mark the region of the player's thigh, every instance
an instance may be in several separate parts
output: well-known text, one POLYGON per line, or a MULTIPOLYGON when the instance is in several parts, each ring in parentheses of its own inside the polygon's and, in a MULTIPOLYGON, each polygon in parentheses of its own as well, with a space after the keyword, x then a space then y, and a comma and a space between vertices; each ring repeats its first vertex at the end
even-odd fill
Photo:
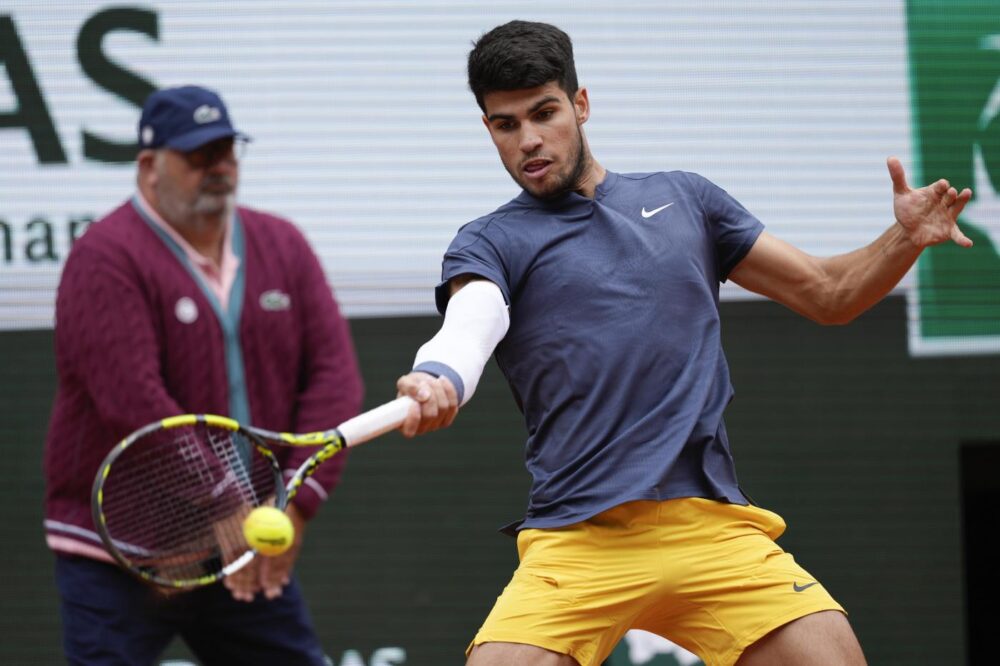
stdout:
MULTIPOLYGON (((566 655, 570 660, 551 663, 591 666, 598 663, 614 646, 605 644, 624 633, 627 628, 613 609, 616 591, 612 590, 605 596, 587 578, 586 574, 572 567, 549 565, 551 561, 528 557, 515 572, 472 641, 469 650, 476 649, 479 656, 470 660, 469 664, 535 664, 532 660, 514 658, 518 650, 526 650, 539 659, 544 655, 566 655)), ((558 536, 539 532, 541 538, 558 536)), ((550 663, 545 659, 537 663, 550 663)))
POLYGON ((634 627, 662 635, 697 654, 708 664, 732 664, 754 643, 789 622, 818 612, 844 610, 821 584, 773 541, 784 530, 784 522, 778 515, 763 509, 689 498, 669 503, 663 520, 676 522, 687 527, 678 533, 684 538, 674 538, 668 530, 663 554, 663 565, 674 585, 669 594, 637 618, 634 627))
POLYGON ((534 666, 579 666, 578 662, 570 656, 531 645, 500 642, 478 644, 471 651, 466 666, 519 666, 527 664, 534 666))
POLYGON ((737 662, 737 666, 864 666, 866 662, 860 646, 846 617, 838 611, 824 611, 807 615, 777 628, 747 648, 737 662))
MULTIPOLYGON (((636 515, 644 516, 644 507, 631 504, 609 510, 588 521, 560 528, 523 530, 518 537, 520 564, 468 648, 484 644, 523 644, 571 657, 577 663, 589 666, 601 663, 628 628, 629 622, 647 602, 650 591, 656 587, 662 570, 651 531, 644 525, 635 526, 636 515)), ((488 653, 512 649, 493 646, 488 653)))

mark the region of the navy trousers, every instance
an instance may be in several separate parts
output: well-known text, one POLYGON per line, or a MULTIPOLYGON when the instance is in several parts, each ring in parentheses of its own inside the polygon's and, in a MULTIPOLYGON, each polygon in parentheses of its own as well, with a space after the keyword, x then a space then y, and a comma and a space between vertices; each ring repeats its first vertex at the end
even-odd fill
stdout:
POLYGON ((154 664, 175 636, 180 636, 201 663, 207 666, 256 665, 323 666, 328 664, 311 622, 297 583, 293 580, 278 599, 267 601, 259 594, 252 603, 234 601, 224 585, 218 584, 166 597, 112 565, 81 557, 56 556, 56 582, 60 593, 65 652, 69 664, 85 666, 146 666, 154 664))

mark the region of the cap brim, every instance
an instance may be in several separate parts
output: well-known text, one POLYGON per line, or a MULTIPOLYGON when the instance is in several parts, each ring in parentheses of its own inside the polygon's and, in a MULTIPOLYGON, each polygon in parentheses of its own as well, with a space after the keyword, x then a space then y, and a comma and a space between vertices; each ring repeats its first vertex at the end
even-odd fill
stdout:
POLYGON ((218 125, 202 128, 166 141, 164 145, 175 150, 186 152, 194 150, 210 142, 220 139, 233 137, 249 141, 250 137, 229 127, 218 125))

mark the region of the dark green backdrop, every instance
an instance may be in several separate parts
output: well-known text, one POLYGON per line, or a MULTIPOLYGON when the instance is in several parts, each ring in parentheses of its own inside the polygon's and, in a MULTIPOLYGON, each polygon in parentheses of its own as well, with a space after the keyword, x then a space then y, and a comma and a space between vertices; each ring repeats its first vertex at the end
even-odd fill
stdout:
MULTIPOLYGON (((723 303, 725 341, 738 396, 728 411, 728 426, 743 486, 759 503, 782 514, 791 526, 781 542, 845 604, 871 664, 964 664, 965 626, 959 451, 963 443, 1000 441, 1000 357, 913 359, 906 354, 906 302, 894 296, 847 327, 820 328, 769 302, 723 303)), ((523 510, 528 480, 520 465, 522 438, 519 415, 493 366, 453 429, 410 442, 394 434, 354 451, 343 484, 311 527, 299 569, 315 619, 336 666, 373 666, 378 648, 402 647, 409 665, 461 664, 463 649, 515 565, 514 542, 494 531, 523 510)), ((0 438, 6 482, 0 486, 5 594, 0 595, 0 664, 60 664, 58 615, 49 554, 42 539, 41 447, 54 385, 51 331, 0 333, 0 438)), ((366 380, 368 406, 394 397, 394 378, 407 368, 416 347, 437 329, 435 318, 353 320, 352 326, 366 380)), ((381 650, 383 666, 392 663, 392 651, 381 650)))

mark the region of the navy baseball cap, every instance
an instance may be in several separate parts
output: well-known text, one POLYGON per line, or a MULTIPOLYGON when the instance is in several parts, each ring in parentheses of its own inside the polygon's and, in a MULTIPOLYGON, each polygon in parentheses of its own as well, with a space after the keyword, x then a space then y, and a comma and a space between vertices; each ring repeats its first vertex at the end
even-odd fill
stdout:
POLYGON ((243 140, 250 140, 249 136, 239 132, 233 127, 227 110, 220 96, 213 91, 197 86, 184 86, 160 89, 151 94, 144 104, 138 128, 139 149, 167 147, 183 152, 188 152, 217 139, 231 137, 243 140))

